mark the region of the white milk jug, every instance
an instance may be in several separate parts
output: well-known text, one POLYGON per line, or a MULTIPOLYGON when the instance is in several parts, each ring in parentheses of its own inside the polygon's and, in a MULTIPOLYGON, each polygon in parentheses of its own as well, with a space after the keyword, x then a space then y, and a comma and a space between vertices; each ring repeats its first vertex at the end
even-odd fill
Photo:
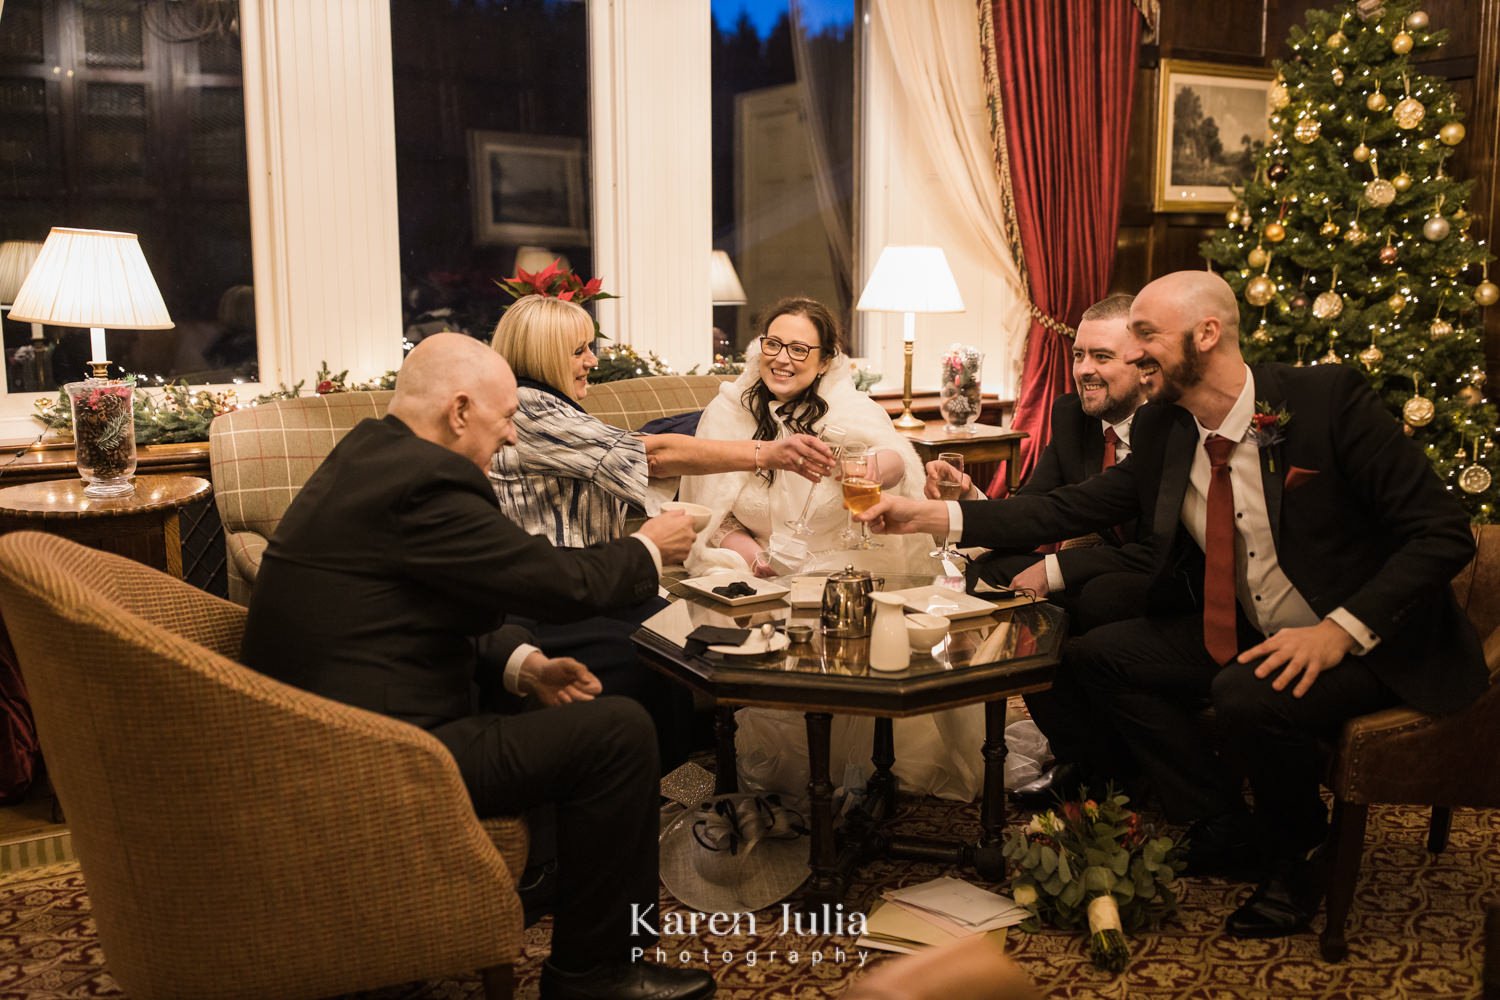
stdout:
POLYGON ((898 671, 907 669, 910 662, 910 649, 903 610, 903 599, 899 595, 882 592, 872 592, 870 598, 876 606, 869 644, 870 668, 879 671, 898 671))

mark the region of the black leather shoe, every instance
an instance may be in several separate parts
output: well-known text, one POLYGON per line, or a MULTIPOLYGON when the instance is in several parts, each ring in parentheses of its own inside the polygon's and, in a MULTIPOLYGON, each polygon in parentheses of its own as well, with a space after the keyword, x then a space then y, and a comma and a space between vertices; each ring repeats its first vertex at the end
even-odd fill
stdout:
POLYGON ((1260 877, 1264 870, 1258 847, 1251 835, 1252 820, 1247 814, 1227 814, 1198 820, 1188 827, 1183 839, 1186 845, 1186 867, 1181 873, 1188 876, 1219 877, 1249 881, 1260 877))
POLYGON ((1069 762, 1060 762, 1045 772, 1038 778, 1011 791, 1011 798, 1018 805, 1031 810, 1041 810, 1054 807, 1060 802, 1080 797, 1080 790, 1089 782, 1081 765, 1069 762))
POLYGON ((1326 890, 1326 869, 1319 861, 1298 861, 1276 865, 1272 872, 1226 920, 1225 929, 1229 935, 1240 938, 1270 938, 1286 936, 1306 931, 1322 903, 1326 890))
POLYGON ((647 962, 625 962, 605 964, 583 973, 562 972, 548 962, 543 965, 540 986, 541 1000, 699 1000, 713 996, 717 985, 707 971, 692 969, 675 969, 647 962))

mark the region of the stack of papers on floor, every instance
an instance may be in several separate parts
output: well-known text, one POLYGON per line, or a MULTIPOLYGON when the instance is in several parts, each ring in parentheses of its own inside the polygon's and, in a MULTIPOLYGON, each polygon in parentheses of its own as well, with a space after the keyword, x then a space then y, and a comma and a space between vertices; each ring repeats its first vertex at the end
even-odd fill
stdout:
POLYGON ((940 878, 928 882, 883 893, 883 901, 868 916, 865 933, 857 942, 860 946, 909 954, 926 947, 939 946, 981 934, 993 935, 997 947, 1003 944, 1004 928, 1020 923, 1029 913, 1007 898, 954 878, 940 878))

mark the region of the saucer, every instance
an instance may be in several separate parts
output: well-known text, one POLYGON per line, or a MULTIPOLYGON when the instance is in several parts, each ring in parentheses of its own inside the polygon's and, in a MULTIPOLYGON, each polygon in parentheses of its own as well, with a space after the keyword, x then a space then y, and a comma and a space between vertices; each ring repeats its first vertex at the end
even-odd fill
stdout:
POLYGON ((762 656, 780 652, 788 648, 790 641, 784 633, 777 632, 772 635, 769 646, 758 632, 752 632, 751 636, 742 644, 737 646, 725 645, 709 645, 707 650, 727 656, 762 656))

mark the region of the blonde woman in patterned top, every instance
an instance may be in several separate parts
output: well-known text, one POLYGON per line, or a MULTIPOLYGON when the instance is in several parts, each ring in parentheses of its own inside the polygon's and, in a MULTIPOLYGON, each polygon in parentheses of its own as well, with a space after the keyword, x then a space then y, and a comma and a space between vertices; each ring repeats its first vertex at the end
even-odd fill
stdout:
POLYGON ((598 363, 591 347, 595 334, 592 318, 578 305, 551 297, 526 296, 509 307, 498 325, 491 346, 509 361, 518 379, 520 408, 516 416, 517 444, 497 452, 489 473, 502 510, 527 531, 546 536, 559 546, 581 547, 619 538, 632 512, 655 517, 661 502, 672 499, 679 476, 770 469, 798 473, 815 483, 832 468, 832 451, 815 437, 804 434, 773 441, 733 440, 714 441, 681 434, 641 435, 608 425, 584 411, 580 403, 588 391, 588 374, 598 363))

